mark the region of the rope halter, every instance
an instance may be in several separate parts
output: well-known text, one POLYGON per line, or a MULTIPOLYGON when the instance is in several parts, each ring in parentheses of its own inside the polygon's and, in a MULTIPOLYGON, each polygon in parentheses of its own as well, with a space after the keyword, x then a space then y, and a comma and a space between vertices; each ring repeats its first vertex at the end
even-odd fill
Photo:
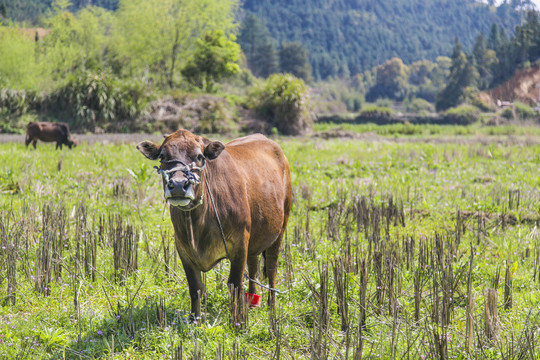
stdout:
POLYGON ((171 178, 173 174, 179 171, 183 173, 189 184, 196 185, 200 184, 200 176, 192 171, 199 171, 201 174, 206 165, 206 162, 203 163, 203 166, 199 167, 193 162, 187 165, 183 162, 179 160, 169 160, 160 162, 166 164, 173 163, 180 164, 173 168, 168 170, 164 170, 157 166, 154 167, 160 175, 161 174, 163 179, 168 187, 170 184, 171 178))

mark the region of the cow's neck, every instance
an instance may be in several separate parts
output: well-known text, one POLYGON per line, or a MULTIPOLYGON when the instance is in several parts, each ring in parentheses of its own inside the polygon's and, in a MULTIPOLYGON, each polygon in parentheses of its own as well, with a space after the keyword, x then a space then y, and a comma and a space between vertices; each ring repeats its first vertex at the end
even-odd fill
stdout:
MULTIPOLYGON (((188 257, 193 264, 198 264, 202 268, 211 268, 219 259, 223 258, 222 246, 215 246, 217 242, 222 243, 220 230, 216 219, 216 215, 212 205, 212 198, 208 190, 212 191, 213 200, 216 201, 216 191, 212 186, 212 181, 216 180, 211 171, 211 167, 207 166, 200 185, 201 193, 203 196, 203 200, 202 204, 191 210, 185 211, 178 209, 171 212, 172 217, 178 220, 177 234, 187 257, 188 257)), ((216 203, 217 211, 221 213, 220 204, 216 203)))

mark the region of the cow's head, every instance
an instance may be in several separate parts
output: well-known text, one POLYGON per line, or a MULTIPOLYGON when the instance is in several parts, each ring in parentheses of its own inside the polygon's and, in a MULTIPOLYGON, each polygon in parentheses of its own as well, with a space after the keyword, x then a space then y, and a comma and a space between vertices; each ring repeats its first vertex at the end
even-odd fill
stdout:
POLYGON ((163 143, 159 146, 149 141, 144 141, 138 144, 137 148, 143 155, 152 160, 159 160, 161 164, 157 171, 162 175, 163 179, 164 196, 169 204, 175 206, 185 209, 193 209, 202 199, 202 191, 199 185, 202 181, 203 173, 207 160, 212 160, 218 157, 225 147, 221 142, 216 141, 212 142, 199 136, 197 136, 186 130, 179 130, 174 133, 165 137, 163 143))
POLYGON ((68 138, 70 139, 67 139, 66 145, 71 149, 72 147, 76 147, 77 145, 77 140, 72 138, 68 138))

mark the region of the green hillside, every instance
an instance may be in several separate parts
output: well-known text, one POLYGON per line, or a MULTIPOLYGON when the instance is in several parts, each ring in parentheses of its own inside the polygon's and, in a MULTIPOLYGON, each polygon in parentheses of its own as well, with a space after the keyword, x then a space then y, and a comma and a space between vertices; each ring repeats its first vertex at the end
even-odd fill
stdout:
MULTIPOLYGON (((334 76, 349 76, 368 70, 394 57, 399 57, 407 64, 422 59, 435 60, 438 55, 450 55, 454 39, 458 37, 465 49, 470 49, 479 33, 488 34, 492 24, 497 24, 511 34, 524 15, 514 9, 531 1, 508 1, 497 7, 470 0, 313 0, 309 1, 289 0, 246 0, 240 4, 239 19, 240 24, 252 13, 267 27, 277 49, 282 43, 299 42, 307 49, 314 79, 324 79, 334 76)), ((51 8, 52 0, 4 0, 9 18, 18 21, 24 21, 36 24, 43 15, 51 8)), ((72 0, 70 9, 74 11, 92 5, 114 10, 118 5, 118 0, 72 0)))
POLYGON ((434 60, 438 55, 450 55, 454 39, 458 37, 466 49, 470 49, 479 33, 488 34, 492 23, 502 26, 508 33, 512 33, 515 25, 519 24, 521 15, 511 6, 509 2, 498 7, 490 6, 471 0, 316 0, 309 1, 291 0, 246 0, 243 6, 246 14, 254 14, 266 24, 270 33, 277 43, 297 41, 303 44, 309 52, 314 77, 319 79, 337 75, 346 76, 362 72, 380 64, 393 57, 400 57, 406 64, 421 59, 434 60))
MULTIPOLYGON (((0 3, 4 2, 7 12, 7 17, 13 20, 23 22, 28 22, 36 25, 42 17, 43 18, 53 6, 54 0, 2 0, 0 3)), ((68 8, 74 12, 88 6, 97 6, 112 10, 116 10, 119 0, 71 0, 68 2, 72 5, 68 8)), ((63 2, 64 0, 59 1, 63 2)))

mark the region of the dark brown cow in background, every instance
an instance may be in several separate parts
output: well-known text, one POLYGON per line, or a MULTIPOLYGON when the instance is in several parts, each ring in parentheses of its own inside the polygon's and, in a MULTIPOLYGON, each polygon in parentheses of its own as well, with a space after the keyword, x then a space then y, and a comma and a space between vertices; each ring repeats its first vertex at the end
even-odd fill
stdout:
MULTIPOLYGON (((175 232, 175 244, 184 268, 188 282, 191 301, 191 312, 200 317, 200 298, 204 293, 201 271, 206 273, 221 260, 228 257, 232 263, 228 280, 237 290, 241 288, 246 263, 251 279, 256 279, 258 270, 258 255, 262 253, 265 260, 264 268, 271 288, 275 287, 279 250, 285 232, 292 201, 292 186, 288 160, 276 143, 259 134, 236 139, 226 144, 197 136, 186 130, 179 130, 165 138, 160 146, 148 141, 142 142, 136 146, 148 159, 161 161, 161 166, 157 169, 163 176, 164 197, 170 206, 170 214, 175 232), (223 241, 220 226, 225 236, 223 241)), ((275 294, 270 290, 268 300, 270 305, 275 305, 275 294)), ((249 281, 249 293, 255 294, 255 282, 249 281)))
POLYGON ((67 145, 70 149, 77 144, 76 140, 72 139, 70 133, 68 124, 59 122, 58 123, 46 122, 30 122, 27 126, 25 145, 27 146, 32 142, 33 147, 36 148, 37 139, 46 142, 56 142, 56 149, 62 149, 62 145, 67 145))

